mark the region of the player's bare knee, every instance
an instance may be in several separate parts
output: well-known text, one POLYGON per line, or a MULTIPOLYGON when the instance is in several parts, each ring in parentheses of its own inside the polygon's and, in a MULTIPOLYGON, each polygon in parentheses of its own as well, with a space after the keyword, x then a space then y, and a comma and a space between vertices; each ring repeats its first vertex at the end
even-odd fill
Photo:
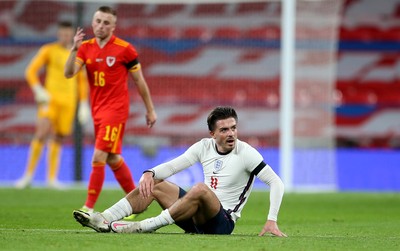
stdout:
POLYGON ((119 154, 108 154, 106 161, 107 164, 111 166, 112 166, 120 162, 122 158, 119 154))
POLYGON ((47 141, 47 137, 48 136, 44 135, 39 134, 40 135, 36 134, 38 135, 35 135, 35 139, 40 142, 43 143, 45 143, 47 141))
POLYGON ((201 197, 206 195, 210 192, 211 192, 209 188, 208 188, 206 184, 202 183, 197 183, 190 189, 188 193, 190 196, 197 197, 201 197))
POLYGON ((65 136, 61 134, 57 134, 55 135, 53 140, 58 143, 61 144, 62 144, 65 138, 65 136))
POLYGON ((152 192, 154 199, 155 197, 156 201, 159 196, 163 196, 165 193, 169 192, 169 190, 166 186, 166 184, 164 180, 154 180, 154 184, 153 193, 152 192))
POLYGON ((43 130, 39 130, 35 132, 35 139, 42 143, 43 143, 50 137, 48 136, 52 133, 49 131, 43 130))
POLYGON ((96 149, 93 154, 92 161, 93 163, 98 162, 104 162, 104 164, 107 160, 108 153, 96 149))

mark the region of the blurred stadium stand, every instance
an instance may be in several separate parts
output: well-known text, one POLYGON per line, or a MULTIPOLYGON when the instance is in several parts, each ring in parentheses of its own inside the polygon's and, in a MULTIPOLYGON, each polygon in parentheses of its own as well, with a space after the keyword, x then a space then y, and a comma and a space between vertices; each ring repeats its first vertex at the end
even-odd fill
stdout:
MULTIPOLYGON (((146 128, 136 103, 133 107, 126 134, 140 136, 153 135, 168 138, 175 144, 191 142, 200 135, 206 135, 204 124, 205 117, 210 107, 220 104, 232 104, 242 112, 248 112, 264 118, 260 126, 252 126, 253 117, 243 115, 241 135, 248 139, 256 138, 259 146, 278 146, 279 68, 280 4, 276 2, 224 4, 157 5, 151 4, 113 4, 118 13, 118 27, 116 34, 132 42, 138 48, 145 75, 157 104, 160 118, 156 128, 150 132, 146 128)), ((343 8, 338 57, 336 94, 336 135, 338 147, 400 147, 400 0, 346 0, 343 8)), ((1 142, 26 143, 33 132, 35 107, 32 94, 23 77, 25 66, 41 44, 53 39, 56 21, 63 19, 76 20, 76 4, 71 2, 51 1, 0 1, 0 104, 1 142)), ((90 22, 92 14, 84 14, 83 21, 87 33, 91 34, 90 22)), ((297 31, 298 39, 307 39, 307 32, 322 32, 316 27, 312 30, 297 31)), ((93 13, 98 4, 84 3, 84 13, 93 13)), ((305 94, 314 99, 318 98, 318 92, 311 90, 305 94)), ((132 88, 132 100, 139 100, 136 91, 132 88)))

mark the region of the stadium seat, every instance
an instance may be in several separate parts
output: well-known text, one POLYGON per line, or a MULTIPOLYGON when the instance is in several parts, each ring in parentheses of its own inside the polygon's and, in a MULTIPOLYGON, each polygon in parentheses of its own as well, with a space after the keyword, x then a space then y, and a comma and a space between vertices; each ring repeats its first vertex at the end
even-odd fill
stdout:
POLYGON ((135 38, 140 39, 147 38, 148 34, 147 33, 147 28, 143 26, 130 26, 126 27, 118 26, 115 32, 116 35, 121 37, 124 38, 135 38))
POLYGON ((263 2, 250 2, 248 3, 239 3, 236 9, 237 14, 246 14, 265 11, 265 10, 267 3, 263 2))
POLYGON ((268 39, 280 39, 280 28, 276 26, 271 25, 267 25, 269 26, 255 27, 245 30, 244 36, 245 38, 254 39, 263 39, 261 40, 268 39))
POLYGON ((356 40, 367 41, 377 41, 382 39, 382 33, 381 29, 376 26, 370 25, 363 25, 361 26, 355 27, 352 31, 356 40))
POLYGON ((179 30, 174 28, 174 27, 169 26, 157 27, 149 26, 148 28, 147 26, 147 31, 146 36, 149 38, 159 38, 171 40, 172 39, 177 39, 179 36, 179 30))
POLYGON ((207 41, 211 39, 212 35, 212 33, 210 29, 206 27, 194 26, 196 27, 191 26, 190 27, 186 27, 182 29, 181 33, 181 37, 187 39, 199 39, 203 41, 207 41))
POLYGON ((390 27, 382 30, 381 36, 383 41, 399 42, 400 40, 400 26, 393 26, 395 27, 390 27))
POLYGON ((224 3, 217 3, 215 4, 197 4, 193 13, 193 15, 217 15, 221 16, 225 14, 226 4, 224 3))
POLYGON ((185 5, 181 4, 160 4, 162 5, 157 5, 155 9, 150 15, 152 18, 157 17, 159 18, 175 14, 180 12, 184 10, 185 5))
POLYGON ((339 34, 340 40, 345 40, 343 41, 350 40, 354 40, 358 39, 353 35, 352 30, 344 26, 341 26, 339 29, 339 34))
POLYGON ((342 94, 342 104, 349 104, 353 105, 357 104, 366 105, 376 105, 378 101, 378 98, 376 93, 372 90, 361 90, 356 87, 348 87, 348 88, 341 90, 342 94))
POLYGON ((241 32, 239 28, 235 27, 218 27, 214 32, 213 37, 219 39, 239 39, 241 36, 241 32))
POLYGON ((140 18, 145 16, 146 14, 145 7, 147 6, 144 4, 127 4, 121 3, 116 6, 116 10, 118 14, 118 18, 121 20, 126 19, 140 18))
POLYGON ((7 24, 2 23, 1 25, 0 23, 0 37, 7 37, 11 34, 9 34, 9 30, 7 24))
POLYGON ((43 8, 43 4, 39 1, 28 1, 24 6, 23 10, 20 13, 16 19, 17 22, 30 26, 33 29, 37 31, 45 31, 48 27, 52 25, 58 21, 62 13, 68 11, 74 11, 73 3, 67 3, 55 1, 51 1, 46 4, 46 8, 43 8), (36 18, 39 16, 41 18, 36 18))

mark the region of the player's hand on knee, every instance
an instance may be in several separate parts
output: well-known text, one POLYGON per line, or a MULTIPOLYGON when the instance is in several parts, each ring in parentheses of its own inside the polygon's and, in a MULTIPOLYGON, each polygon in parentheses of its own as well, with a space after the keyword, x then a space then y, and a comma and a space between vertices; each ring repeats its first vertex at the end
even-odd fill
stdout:
POLYGON ((139 187, 140 195, 144 198, 148 198, 151 196, 152 196, 154 185, 153 173, 151 172, 145 172, 140 179, 139 183, 139 187))
POLYGON ((267 233, 269 233, 274 236, 279 237, 287 237, 287 235, 279 230, 278 226, 276 222, 271 220, 267 220, 267 221, 264 226, 259 235, 260 236, 262 236, 266 234, 267 233))
POLYGON ((50 100, 50 96, 46 89, 40 84, 37 84, 33 86, 32 89, 34 93, 34 97, 36 102, 39 104, 45 104, 49 102, 50 100))

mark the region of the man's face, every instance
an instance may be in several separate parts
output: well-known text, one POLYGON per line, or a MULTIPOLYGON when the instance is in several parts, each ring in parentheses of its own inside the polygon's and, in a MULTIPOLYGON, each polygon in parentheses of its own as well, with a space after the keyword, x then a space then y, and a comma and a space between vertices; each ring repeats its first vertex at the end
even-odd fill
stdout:
POLYGON ((71 44, 73 42, 74 32, 73 28, 67 27, 62 27, 58 29, 58 31, 57 36, 58 40, 62 45, 67 46, 71 44))
POLYGON ((112 14, 103 12, 97 11, 94 15, 92 22, 92 26, 95 37, 100 39, 103 40, 111 36, 115 28, 116 22, 116 18, 112 14))
POLYGON ((210 135, 215 139, 217 146, 219 152, 224 153, 232 151, 235 148, 237 136, 236 120, 233 117, 217 121, 216 124, 214 131, 210 132, 210 135))

